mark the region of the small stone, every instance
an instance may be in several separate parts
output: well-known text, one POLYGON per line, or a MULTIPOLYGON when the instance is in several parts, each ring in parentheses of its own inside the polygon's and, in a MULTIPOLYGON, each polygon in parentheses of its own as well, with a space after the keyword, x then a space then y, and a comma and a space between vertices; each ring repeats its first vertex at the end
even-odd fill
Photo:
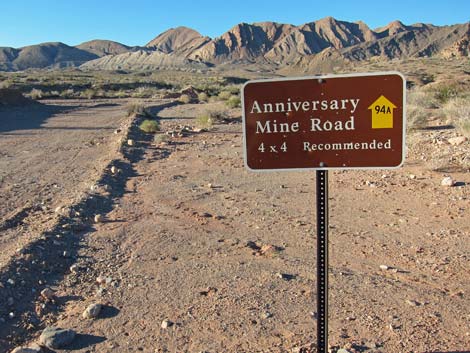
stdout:
POLYGON ((166 329, 174 324, 173 322, 167 319, 166 319, 162 321, 161 328, 166 329))
POLYGON ((95 223, 99 223, 103 221, 103 216, 99 214, 98 214, 94 216, 94 221, 95 223))
POLYGON ((83 318, 94 318, 98 317, 99 313, 101 312, 102 306, 102 305, 98 303, 93 303, 95 304, 90 304, 85 310, 82 315, 83 318))
POLYGON ((51 300, 54 298, 55 294, 55 293, 52 289, 48 288, 46 288, 41 291, 41 295, 44 299, 51 300))
POLYGON ((79 265, 77 264, 72 264, 74 265, 70 266, 69 271, 70 269, 70 272, 74 273, 78 273, 80 268, 79 269, 79 265))
POLYGON ((96 279, 96 282, 99 284, 105 284, 106 282, 106 278, 102 276, 98 276, 96 279))
POLYGON ((420 305, 421 305, 418 301, 414 300, 406 300, 406 303, 411 306, 416 307, 420 305))
POLYGON ((449 138, 448 140, 449 144, 454 145, 452 146, 457 146, 462 144, 467 141, 467 137, 463 136, 460 136, 458 137, 449 138))
POLYGON ((444 177, 441 182, 441 185, 444 186, 451 187, 455 185, 455 181, 451 177, 447 176, 449 177, 444 177))
POLYGON ((409 178, 413 180, 414 179, 416 179, 416 175, 412 174, 411 175, 410 173, 409 178))
POLYGON ((7 280, 7 283, 13 286, 14 284, 15 286, 15 281, 14 280, 10 278, 10 279, 7 280))
POLYGON ((273 315, 273 314, 267 311, 267 312, 262 313, 261 318, 263 319, 267 319, 272 317, 273 315))
POLYGON ((338 350, 337 353, 351 353, 351 352, 343 348, 342 348, 338 350))
POLYGON ((129 146, 133 146, 134 144, 134 140, 130 139, 128 139, 127 143, 129 146))
POLYGON ((13 319, 15 316, 14 312, 10 312, 8 315, 10 319, 13 319))
POLYGON ((44 346, 50 349, 58 349, 68 345, 74 340, 76 334, 74 330, 68 329, 62 329, 54 327, 49 326, 44 329, 39 339, 39 343, 44 346))
POLYGON ((379 266, 381 270, 388 270, 389 268, 389 266, 385 265, 381 265, 379 266))
POLYGON ((110 170, 112 174, 116 174, 117 172, 117 168, 114 166, 112 166, 110 170))

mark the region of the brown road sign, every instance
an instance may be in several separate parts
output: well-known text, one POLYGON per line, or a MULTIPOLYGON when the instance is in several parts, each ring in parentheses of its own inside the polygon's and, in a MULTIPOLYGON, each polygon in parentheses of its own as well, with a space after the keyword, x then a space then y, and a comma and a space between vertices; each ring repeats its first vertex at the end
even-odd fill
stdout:
POLYGON ((332 75, 286 79, 256 80, 247 82, 242 89, 245 165, 252 170, 315 169, 342 169, 397 168, 404 162, 405 144, 405 78, 398 72, 375 73, 340 75, 332 75))

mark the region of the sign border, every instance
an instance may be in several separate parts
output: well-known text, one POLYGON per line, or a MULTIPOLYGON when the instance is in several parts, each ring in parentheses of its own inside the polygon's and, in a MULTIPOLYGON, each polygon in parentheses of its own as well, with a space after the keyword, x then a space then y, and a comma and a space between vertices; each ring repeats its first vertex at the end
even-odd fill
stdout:
POLYGON ((406 78, 400 71, 382 71, 380 72, 354 73, 346 74, 333 74, 317 75, 293 77, 284 77, 268 79, 257 79, 248 81, 244 83, 241 89, 242 122, 243 133, 244 163, 245 167, 250 171, 255 172, 298 171, 313 170, 386 170, 390 170, 397 169, 403 166, 406 155, 406 143, 405 139, 406 135, 406 78), (395 166, 375 167, 320 167, 298 168, 287 168, 265 169, 253 169, 248 166, 247 157, 246 125, 245 106, 244 98, 245 96, 245 87, 250 84, 254 83, 288 81, 294 81, 318 79, 340 78, 353 77, 376 76, 384 76, 387 75, 397 75, 401 77, 403 82, 403 93, 402 146, 402 157, 399 165, 395 166))

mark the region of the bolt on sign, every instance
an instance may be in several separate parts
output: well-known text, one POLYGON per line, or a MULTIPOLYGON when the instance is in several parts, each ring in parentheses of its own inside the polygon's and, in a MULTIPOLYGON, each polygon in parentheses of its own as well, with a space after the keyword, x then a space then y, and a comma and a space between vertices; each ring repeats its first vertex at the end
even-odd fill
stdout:
POLYGON ((397 168, 403 164, 405 151, 405 78, 397 72, 335 75, 281 79, 255 80, 247 82, 243 87, 242 94, 245 164, 251 170, 313 169, 338 169, 397 168))

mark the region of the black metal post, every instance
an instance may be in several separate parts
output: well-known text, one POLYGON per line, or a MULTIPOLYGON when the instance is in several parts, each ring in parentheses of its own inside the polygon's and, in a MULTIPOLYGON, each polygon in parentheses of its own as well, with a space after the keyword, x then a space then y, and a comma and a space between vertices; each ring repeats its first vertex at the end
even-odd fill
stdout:
POLYGON ((317 353, 328 353, 328 171, 319 169, 316 173, 316 186, 317 208, 317 353))

